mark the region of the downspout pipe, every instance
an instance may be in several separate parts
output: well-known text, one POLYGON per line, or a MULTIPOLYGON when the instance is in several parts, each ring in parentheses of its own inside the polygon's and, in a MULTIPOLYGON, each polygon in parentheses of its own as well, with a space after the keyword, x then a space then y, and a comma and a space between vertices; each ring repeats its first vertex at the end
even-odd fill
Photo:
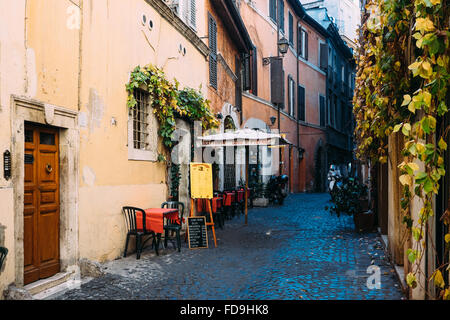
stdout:
POLYGON ((299 100, 298 102, 299 97, 298 97, 299 77, 299 69, 298 44, 299 34, 298 36, 299 25, 299 21, 297 24, 297 41, 296 60, 296 65, 297 69, 296 72, 296 83, 297 87, 295 88, 297 92, 297 120, 296 118, 297 126, 297 145, 298 157, 300 154, 300 145, 299 126, 299 119, 298 108, 299 100))
MULTIPOLYGON (((280 1, 276 0, 276 6, 277 36, 276 46, 277 48, 277 57, 280 56, 280 52, 278 44, 279 40, 280 30, 280 20, 279 22, 280 14, 279 2, 280 1)), ((278 102, 277 107, 278 127, 278 134, 281 134, 281 118, 280 105, 278 102)), ((282 175, 282 148, 279 148, 279 175, 282 175)), ((285 80, 283 77, 282 81, 284 82, 285 80)))

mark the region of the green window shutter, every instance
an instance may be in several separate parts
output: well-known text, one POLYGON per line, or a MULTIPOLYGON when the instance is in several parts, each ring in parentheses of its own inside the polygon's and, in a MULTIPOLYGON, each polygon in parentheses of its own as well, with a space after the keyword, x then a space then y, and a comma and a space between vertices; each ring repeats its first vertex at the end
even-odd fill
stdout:
POLYGON ((289 13, 289 18, 288 16, 289 22, 289 28, 288 33, 289 31, 288 39, 289 37, 289 42, 292 46, 294 43, 294 39, 293 22, 293 17, 291 13, 289 13))
POLYGON ((303 86, 298 86, 298 99, 297 97, 298 105, 298 120, 306 121, 305 120, 305 112, 306 114, 305 105, 305 88, 301 87, 303 86))
POLYGON ((217 89, 217 24, 213 17, 210 14, 208 18, 209 41, 210 54, 209 57, 209 72, 210 84, 213 88, 217 89))

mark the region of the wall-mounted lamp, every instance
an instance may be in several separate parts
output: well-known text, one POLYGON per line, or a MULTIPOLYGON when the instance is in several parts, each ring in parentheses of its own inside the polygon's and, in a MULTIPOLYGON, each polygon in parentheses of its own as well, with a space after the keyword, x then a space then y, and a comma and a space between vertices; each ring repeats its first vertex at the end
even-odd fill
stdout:
POLYGON ((276 121, 277 118, 275 116, 271 116, 273 117, 270 117, 271 124, 274 125, 276 121))
POLYGON ((289 42, 284 36, 283 38, 279 40, 277 44, 278 46, 278 50, 281 55, 281 56, 263 58, 263 65, 267 65, 271 63, 273 58, 283 58, 286 53, 287 53, 289 46, 289 42))
POLYGON ((242 112, 241 111, 241 107, 238 106, 234 106, 233 108, 233 112, 234 111, 238 113, 242 112))

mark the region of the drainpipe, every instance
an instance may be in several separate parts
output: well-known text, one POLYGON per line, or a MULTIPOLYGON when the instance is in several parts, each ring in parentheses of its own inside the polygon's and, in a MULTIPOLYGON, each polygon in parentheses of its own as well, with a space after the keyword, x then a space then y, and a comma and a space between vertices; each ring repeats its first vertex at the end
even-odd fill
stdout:
POLYGON ((297 41, 296 60, 297 69, 296 76, 296 81, 297 87, 295 88, 297 92, 297 120, 296 118, 297 126, 297 146, 298 156, 300 156, 300 143, 299 130, 299 126, 298 103, 298 96, 299 76, 299 66, 298 47, 298 41, 299 37, 298 32, 299 28, 299 24, 297 22, 297 41))
MULTIPOLYGON (((279 16, 280 16, 279 11, 279 1, 275 0, 276 2, 276 11, 277 31, 277 39, 276 43, 277 51, 277 57, 281 56, 280 55, 280 52, 278 44, 279 40, 280 29, 280 25, 279 16)), ((278 127, 278 134, 282 135, 281 134, 281 125, 280 104, 278 104, 277 107, 278 127)), ((282 161, 281 163, 282 157, 282 149, 280 146, 279 151, 279 173, 281 176, 282 172, 282 161)), ((284 82, 285 80, 283 77, 282 81, 284 82)))

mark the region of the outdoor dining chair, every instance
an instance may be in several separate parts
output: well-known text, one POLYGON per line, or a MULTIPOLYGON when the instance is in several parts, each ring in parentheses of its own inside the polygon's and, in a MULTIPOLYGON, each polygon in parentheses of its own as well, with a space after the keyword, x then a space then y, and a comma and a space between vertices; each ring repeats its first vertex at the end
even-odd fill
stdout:
POLYGON ((235 216, 237 208, 236 195, 236 191, 234 190, 224 190, 223 195, 223 205, 225 213, 225 216, 227 220, 231 220, 235 216))
POLYGON ((156 238, 154 232, 149 230, 146 225, 146 214, 144 210, 136 207, 125 206, 122 209, 125 215, 127 227, 127 234, 125 248, 124 253, 124 257, 126 257, 129 240, 130 236, 135 236, 136 240, 136 249, 137 259, 140 259, 140 256, 145 243, 149 238, 142 242, 143 237, 149 235, 153 236, 153 245, 157 245, 155 243, 156 238))
POLYGON ((237 188, 236 192, 237 194, 237 202, 236 200, 237 206, 237 210, 239 214, 244 214, 245 212, 245 189, 243 188, 237 188))
MULTIPOLYGON (((176 201, 169 201, 162 203, 161 208, 178 209, 178 220, 166 218, 165 220, 164 229, 165 233, 164 240, 164 245, 166 249, 169 238, 169 232, 172 236, 174 232, 177 245, 177 248, 180 253, 181 249, 181 238, 180 233, 181 233, 184 211, 184 203, 176 201)), ((173 240, 173 236, 169 239, 173 240)))
POLYGON ((220 229, 223 229, 225 222, 225 216, 223 205, 223 194, 219 193, 220 192, 215 192, 213 197, 211 201, 212 206, 212 210, 214 222, 217 222, 220 229))
POLYGON ((0 247, 0 271, 2 270, 3 264, 5 260, 8 253, 8 249, 4 247, 0 247))

